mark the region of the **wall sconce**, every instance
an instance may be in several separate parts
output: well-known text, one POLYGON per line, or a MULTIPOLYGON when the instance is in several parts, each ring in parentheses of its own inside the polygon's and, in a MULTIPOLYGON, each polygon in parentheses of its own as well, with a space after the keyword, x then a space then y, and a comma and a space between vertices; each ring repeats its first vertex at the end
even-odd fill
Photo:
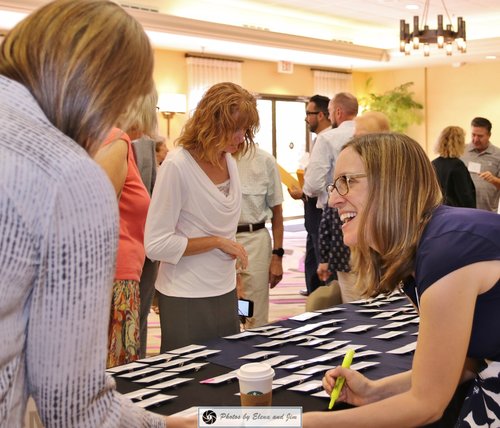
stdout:
POLYGON ((186 94, 174 94, 168 93, 166 94, 160 94, 158 102, 159 111, 160 111, 162 115, 167 121, 167 137, 170 138, 170 120, 174 117, 175 113, 186 113, 186 94))

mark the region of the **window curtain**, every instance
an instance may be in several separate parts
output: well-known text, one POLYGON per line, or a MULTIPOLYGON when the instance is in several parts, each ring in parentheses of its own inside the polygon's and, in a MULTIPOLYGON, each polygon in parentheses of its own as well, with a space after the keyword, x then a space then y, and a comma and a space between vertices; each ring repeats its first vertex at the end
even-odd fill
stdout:
POLYGON ((196 107, 205 92, 214 84, 229 81, 241 85, 241 62, 235 61, 196 57, 187 57, 188 87, 188 112, 191 113, 196 107))
POLYGON ((327 96, 331 98, 340 92, 353 92, 353 83, 352 74, 348 73, 336 72, 317 70, 313 70, 314 88, 314 93, 317 94, 327 96))

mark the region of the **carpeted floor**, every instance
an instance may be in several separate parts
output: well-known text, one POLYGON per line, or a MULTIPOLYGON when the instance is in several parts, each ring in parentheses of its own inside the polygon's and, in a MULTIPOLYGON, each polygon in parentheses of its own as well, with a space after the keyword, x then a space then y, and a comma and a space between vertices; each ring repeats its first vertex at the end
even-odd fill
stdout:
MULTIPOLYGON (((306 298, 298 293, 300 290, 305 289, 304 270, 304 258, 306 237, 306 233, 303 226, 303 219, 291 220, 285 222, 284 244, 285 254, 283 261, 284 272, 283 279, 275 288, 270 291, 270 323, 301 313, 305 311, 305 306, 306 298)), ((159 353, 161 337, 159 317, 154 311, 151 311, 148 320, 148 338, 147 355, 155 355, 159 353)))

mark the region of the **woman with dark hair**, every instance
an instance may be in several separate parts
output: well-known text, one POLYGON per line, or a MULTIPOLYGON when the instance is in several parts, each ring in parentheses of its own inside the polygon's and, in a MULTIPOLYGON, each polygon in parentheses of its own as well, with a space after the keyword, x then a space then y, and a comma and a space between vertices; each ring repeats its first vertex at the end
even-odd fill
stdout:
POLYGON ((500 216, 490 212, 442 205, 442 195, 431 163, 420 145, 405 135, 385 133, 356 137, 346 144, 337 159, 329 203, 339 210, 345 244, 351 247, 353 270, 359 274, 357 283, 365 287, 366 295, 373 296, 402 289, 420 311, 420 324, 412 371, 376 380, 370 380, 358 372, 340 367, 328 371, 322 382, 329 394, 338 377, 346 378, 339 399, 358 408, 324 413, 306 413, 303 418, 303 427, 347 426, 352 427, 391 427, 420 426, 441 420, 441 426, 496 426, 500 416, 500 243, 500 216))
POLYGON ((241 191, 236 163, 232 156, 246 150, 253 145, 253 140, 259 121, 255 99, 248 91, 233 83, 226 82, 214 85, 204 95, 176 142, 177 148, 171 151, 159 169, 146 224, 145 241, 148 258, 161 261, 156 283, 161 323, 161 352, 238 332, 239 320, 237 313, 236 276, 235 259, 242 269, 246 267, 247 255, 244 247, 234 240, 241 207, 241 191))

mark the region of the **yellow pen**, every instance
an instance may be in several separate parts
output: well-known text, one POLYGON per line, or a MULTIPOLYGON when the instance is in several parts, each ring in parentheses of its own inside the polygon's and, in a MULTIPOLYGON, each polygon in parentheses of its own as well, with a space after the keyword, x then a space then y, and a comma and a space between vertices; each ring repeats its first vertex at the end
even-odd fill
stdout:
MULTIPOLYGON (((339 396, 345 381, 345 379, 343 376, 339 376, 336 380, 334 387, 331 392, 329 405, 327 409, 331 410, 339 396)), ((351 349, 347 351, 347 352, 343 360, 342 365, 343 368, 350 368, 354 355, 355 351, 351 349)))

